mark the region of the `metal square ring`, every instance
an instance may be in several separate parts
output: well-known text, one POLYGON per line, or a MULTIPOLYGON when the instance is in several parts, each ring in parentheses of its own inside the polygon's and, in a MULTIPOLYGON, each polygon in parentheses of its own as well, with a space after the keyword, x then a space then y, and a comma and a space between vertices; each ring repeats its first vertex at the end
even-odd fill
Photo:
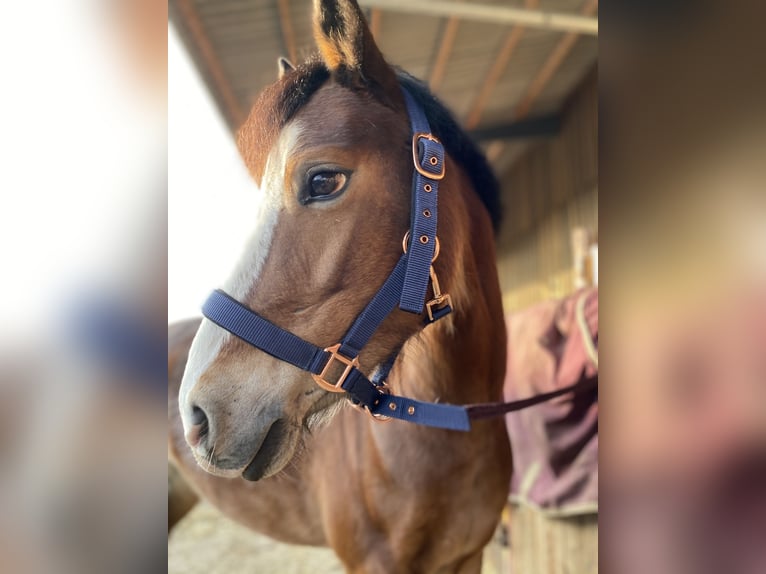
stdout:
POLYGON ((330 347, 323 349, 331 355, 319 375, 313 373, 312 376, 317 385, 327 391, 336 393, 345 392, 342 386, 352 369, 359 368, 359 362, 357 357, 350 359, 340 354, 339 351, 341 344, 339 343, 330 347), (335 383, 325 380, 335 360, 346 366, 343 372, 335 383))

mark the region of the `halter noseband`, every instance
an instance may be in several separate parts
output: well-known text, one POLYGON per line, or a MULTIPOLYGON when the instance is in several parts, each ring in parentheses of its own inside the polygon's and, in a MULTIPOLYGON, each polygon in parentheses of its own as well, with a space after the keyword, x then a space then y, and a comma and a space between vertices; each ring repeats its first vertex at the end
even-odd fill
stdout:
POLYGON ((445 173, 445 150, 440 141, 431 134, 429 123, 422 108, 407 90, 403 89, 412 132, 413 176, 411 224, 403 243, 403 254, 382 286, 356 319, 340 343, 322 349, 272 323, 220 290, 214 291, 201 308, 205 317, 244 341, 276 358, 291 364, 311 374, 318 386, 329 392, 344 392, 353 405, 366 411, 378 420, 395 418, 433 427, 464 431, 471 430, 470 420, 492 417, 538 403, 574 390, 573 386, 521 401, 462 406, 424 402, 390 394, 385 381, 398 353, 394 353, 373 378, 361 373, 358 356, 383 321, 396 308, 421 315, 425 308, 427 325, 452 312, 450 296, 442 293, 432 263, 438 255, 437 222, 438 186, 445 173), (425 301, 429 279, 434 293, 434 299, 425 301), (343 372, 333 381, 328 379, 339 365, 343 372))

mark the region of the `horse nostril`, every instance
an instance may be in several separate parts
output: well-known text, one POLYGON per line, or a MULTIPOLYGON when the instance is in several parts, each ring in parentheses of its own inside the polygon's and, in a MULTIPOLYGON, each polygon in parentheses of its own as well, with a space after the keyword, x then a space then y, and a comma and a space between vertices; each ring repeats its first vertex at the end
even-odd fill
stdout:
POLYGON ((209 431, 209 425, 207 416, 204 410, 195 405, 192 408, 190 420, 192 424, 186 435, 187 441, 192 447, 197 446, 205 437, 209 431))
POLYGON ((192 408, 191 416, 191 420, 192 424, 197 425, 202 425, 207 423, 207 417, 204 411, 198 406, 194 405, 192 408))

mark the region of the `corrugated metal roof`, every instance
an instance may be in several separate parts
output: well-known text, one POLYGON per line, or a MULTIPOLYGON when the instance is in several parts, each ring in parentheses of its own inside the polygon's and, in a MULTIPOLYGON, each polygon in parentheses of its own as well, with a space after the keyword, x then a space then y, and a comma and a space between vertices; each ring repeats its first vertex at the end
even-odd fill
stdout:
MULTIPOLYGON (((493 85, 485 86, 514 26, 463 19, 458 22, 442 79, 435 91, 460 119, 466 120, 473 110, 475 117, 472 127, 483 128, 503 125, 527 117, 536 117, 556 112, 595 63, 597 56, 597 39, 593 36, 578 36, 569 40, 571 47, 562 46, 570 33, 543 29, 526 28, 493 85), (557 51, 564 51, 563 59, 553 66, 557 51), (543 77, 546 66, 555 68, 547 80, 543 77), (485 99, 479 98, 483 90, 487 92, 485 99), (519 108, 526 98, 526 109, 519 108)), ((311 0, 169 0, 170 16, 232 130, 236 130, 261 88, 275 80, 277 58, 295 52, 299 61, 314 51, 311 23, 311 0)), ((368 21, 375 21, 376 40, 387 59, 418 77, 429 81, 445 37, 448 19, 430 16, 419 16, 382 10, 367 10, 368 21)), ((494 148, 488 153, 500 172, 513 162, 525 145, 525 141, 511 140, 484 144, 494 148)), ((537 9, 579 15, 585 10, 596 12, 596 0, 540 0, 537 9)), ((478 0, 483 3, 524 8, 527 4, 524 0, 478 0)))

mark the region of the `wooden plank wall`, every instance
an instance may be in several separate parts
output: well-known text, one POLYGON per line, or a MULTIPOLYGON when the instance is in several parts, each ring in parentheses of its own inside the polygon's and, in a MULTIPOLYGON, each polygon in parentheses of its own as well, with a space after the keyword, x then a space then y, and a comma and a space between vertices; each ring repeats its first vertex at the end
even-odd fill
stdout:
POLYGON ((545 299, 564 296, 573 290, 571 231, 574 227, 585 226, 595 238, 598 233, 598 112, 597 73, 594 68, 585 78, 565 107, 561 132, 557 137, 535 143, 502 177, 505 220, 498 241, 498 268, 506 311, 522 309, 545 299))
POLYGON ((510 549, 508 563, 504 574, 598 574, 598 517, 594 514, 557 518, 552 518, 532 508, 514 505, 511 512, 510 527, 510 549))
MULTIPOLYGON (((505 220, 498 242, 498 268, 506 312, 520 310, 547 299, 562 297, 574 290, 574 281, 571 233, 574 227, 586 227, 594 238, 598 236, 598 113, 597 72, 594 68, 585 78, 565 107, 561 132, 557 137, 533 144, 502 178, 505 220)), ((508 526, 510 533, 510 549, 490 555, 488 561, 497 572, 520 574, 595 574, 598 570, 598 518, 595 514, 562 518, 554 518, 532 508, 512 504, 508 526)))

